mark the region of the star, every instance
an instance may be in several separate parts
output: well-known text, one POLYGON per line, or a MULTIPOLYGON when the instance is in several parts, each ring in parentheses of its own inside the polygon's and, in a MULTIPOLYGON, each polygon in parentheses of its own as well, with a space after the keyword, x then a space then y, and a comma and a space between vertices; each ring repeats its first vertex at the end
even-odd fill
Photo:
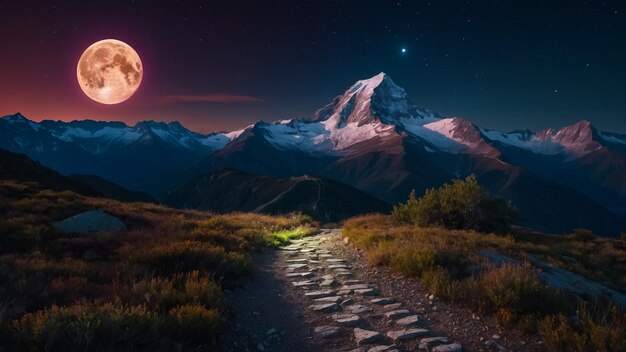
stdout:
POLYGON ((401 51, 402 53, 406 53, 407 49, 406 51, 406 48, 402 48, 401 51))

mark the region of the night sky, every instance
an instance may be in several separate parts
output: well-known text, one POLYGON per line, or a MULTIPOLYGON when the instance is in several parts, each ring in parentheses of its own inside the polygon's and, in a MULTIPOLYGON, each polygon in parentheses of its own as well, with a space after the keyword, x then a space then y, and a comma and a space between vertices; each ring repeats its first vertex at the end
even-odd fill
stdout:
POLYGON ((189 128, 200 131, 237 129, 260 119, 268 121, 309 116, 356 81, 384 71, 422 107, 438 111, 443 115, 464 117, 481 126, 508 131, 513 129, 559 127, 585 118, 601 129, 626 134, 626 5, 619 1, 342 1, 126 1, 28 1, 10 0, 0 2, 0 115, 21 112, 31 119, 80 119, 121 120, 131 124, 141 120, 180 121, 189 128), (85 47, 105 37, 119 39, 131 45, 140 54, 145 69, 142 86, 132 98, 118 105, 100 105, 83 94, 76 81, 76 64, 85 47))

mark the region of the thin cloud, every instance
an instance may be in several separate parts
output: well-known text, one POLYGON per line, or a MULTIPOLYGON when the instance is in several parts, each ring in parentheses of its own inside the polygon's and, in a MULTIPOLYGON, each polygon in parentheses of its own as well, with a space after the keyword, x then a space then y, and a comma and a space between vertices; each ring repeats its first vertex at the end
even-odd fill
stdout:
POLYGON ((222 94, 207 94, 205 95, 171 95, 160 97, 160 101, 165 104, 181 102, 211 103, 257 103, 266 101, 260 98, 242 95, 222 94))

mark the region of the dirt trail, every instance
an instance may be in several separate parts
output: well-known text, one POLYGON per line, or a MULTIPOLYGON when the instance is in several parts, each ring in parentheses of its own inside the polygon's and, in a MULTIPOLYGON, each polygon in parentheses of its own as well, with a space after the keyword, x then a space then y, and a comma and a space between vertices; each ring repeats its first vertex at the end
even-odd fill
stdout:
POLYGON ((536 339, 527 337, 514 330, 497 329, 495 323, 489 319, 482 319, 465 309, 448 304, 430 295, 417 280, 400 277, 383 269, 372 269, 366 264, 359 251, 342 240, 339 229, 325 229, 321 234, 294 241, 289 245, 277 251, 267 251, 254 259, 259 271, 239 288, 227 294, 233 308, 233 321, 220 341, 223 351, 386 351, 542 351, 541 343, 536 339))

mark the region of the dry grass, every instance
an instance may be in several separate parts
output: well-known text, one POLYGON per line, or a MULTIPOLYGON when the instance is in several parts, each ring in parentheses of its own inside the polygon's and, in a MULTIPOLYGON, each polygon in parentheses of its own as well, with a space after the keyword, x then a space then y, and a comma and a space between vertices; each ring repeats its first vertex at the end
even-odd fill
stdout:
POLYGON ((0 349, 12 350, 171 350, 183 345, 185 349, 212 350, 220 319, 227 308, 221 291, 239 277, 250 273, 249 255, 255 250, 287 241, 291 237, 307 235, 317 227, 307 216, 268 216, 253 214, 216 215, 198 211, 177 210, 153 204, 125 203, 104 199, 86 197, 69 192, 56 192, 39 188, 36 184, 23 184, 0 180, 0 313, 0 349), (54 229, 52 222, 92 209, 101 209, 120 218, 126 223, 128 230, 117 234, 101 234, 85 236, 63 234, 54 229))
MULTIPOLYGON (((533 267, 526 262, 530 254, 555 265, 623 290, 626 277, 626 253, 624 241, 596 237, 585 231, 578 231, 570 236, 557 237, 524 231, 518 231, 506 236, 470 231, 457 231, 438 228, 426 228, 396 222, 392 216, 369 215, 352 218, 345 223, 343 233, 357 246, 363 249, 367 260, 372 265, 385 265, 400 273, 420 277, 432 293, 467 305, 482 312, 495 315, 502 324, 514 324, 530 331, 540 329, 547 340, 553 340, 554 350, 596 350, 605 351, 618 350, 617 337, 625 337, 622 323, 626 318, 622 309, 606 307, 604 312, 614 310, 609 318, 595 319, 576 310, 576 302, 569 294, 546 286, 540 282, 533 267), (494 264, 485 256, 484 252, 499 253, 515 259, 522 264, 494 264), (566 334, 572 328, 568 322, 559 317, 579 315, 584 327, 566 334), (593 349, 578 349, 574 347, 576 339, 581 339, 593 349), (564 331, 557 336, 547 333, 550 326, 564 331), (605 341, 602 349, 597 341, 605 341)), ((594 317, 602 314, 595 312, 594 317)))

